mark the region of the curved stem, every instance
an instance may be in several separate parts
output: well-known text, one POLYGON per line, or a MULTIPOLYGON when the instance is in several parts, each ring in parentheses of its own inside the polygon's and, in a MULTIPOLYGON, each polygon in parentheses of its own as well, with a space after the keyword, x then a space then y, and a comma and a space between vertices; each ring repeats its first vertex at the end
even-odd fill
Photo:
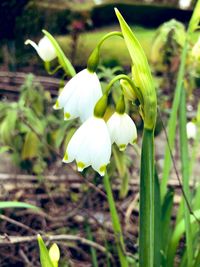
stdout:
POLYGON ((125 247, 120 222, 117 212, 114 199, 113 196, 111 187, 108 174, 106 173, 104 177, 104 185, 106 192, 109 206, 112 223, 115 236, 116 244, 121 267, 128 267, 128 264, 127 259, 125 253, 125 247))
POLYGON ((44 62, 45 64, 45 68, 48 74, 50 75, 54 75, 58 70, 62 68, 62 66, 60 65, 55 68, 56 69, 51 70, 50 66, 50 62, 44 62))
POLYGON ((139 89, 134 83, 127 75, 123 74, 118 74, 120 75, 115 76, 109 83, 106 88, 105 94, 106 93, 108 94, 111 88, 115 82, 122 79, 127 81, 130 85, 134 92, 138 98, 141 104, 143 104, 143 100, 142 95, 139 89))
POLYGON ((114 36, 118 36, 123 38, 123 37, 122 33, 117 31, 112 31, 114 32, 111 32, 102 37, 102 38, 99 42, 97 46, 100 47, 106 39, 107 39, 114 36))

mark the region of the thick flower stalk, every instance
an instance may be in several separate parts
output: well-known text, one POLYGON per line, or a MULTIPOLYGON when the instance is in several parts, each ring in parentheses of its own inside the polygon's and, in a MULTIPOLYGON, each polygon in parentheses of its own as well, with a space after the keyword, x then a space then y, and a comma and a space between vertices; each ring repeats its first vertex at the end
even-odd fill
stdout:
POLYGON ((41 59, 45 62, 49 62, 56 58, 57 56, 56 52, 54 47, 50 41, 45 35, 39 42, 38 45, 34 42, 33 41, 28 39, 25 43, 26 45, 30 44, 37 52, 41 59))
POLYGON ((140 266, 149 267, 153 267, 161 265, 156 261, 157 257, 156 253, 161 253, 155 249, 155 205, 154 207, 155 199, 155 185, 154 154, 154 130, 156 122, 157 112, 157 100, 155 88, 149 65, 148 64, 145 54, 139 42, 123 18, 119 11, 115 9, 126 45, 132 60, 132 76, 137 89, 136 94, 140 103, 140 112, 144 122, 144 128, 142 148, 141 158, 140 189, 140 221, 139 244, 139 258, 140 266))
POLYGON ((54 109, 59 109, 64 108, 64 120, 68 120, 80 117, 82 122, 88 119, 93 113, 94 107, 97 101, 101 98, 102 94, 101 87, 99 80, 95 72, 91 72, 87 69, 84 69, 73 77, 65 86, 58 98, 55 105, 54 104, 54 109))

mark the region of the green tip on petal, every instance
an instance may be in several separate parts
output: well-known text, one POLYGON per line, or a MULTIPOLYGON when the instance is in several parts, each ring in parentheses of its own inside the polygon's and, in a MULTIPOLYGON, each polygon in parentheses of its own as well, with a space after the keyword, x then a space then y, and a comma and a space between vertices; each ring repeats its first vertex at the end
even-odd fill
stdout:
POLYGON ((126 145, 125 144, 121 144, 120 146, 119 144, 119 149, 120 151, 124 151, 126 149, 126 145))
POLYGON ((106 165, 102 165, 99 169, 99 174, 102 176, 104 176, 106 171, 106 165))
POLYGON ((60 108, 59 104, 58 99, 53 107, 55 110, 57 109, 61 109, 60 108))
POLYGON ((82 171, 85 167, 86 165, 82 162, 77 162, 77 165, 78 171, 82 171))
POLYGON ((67 152, 66 152, 62 161, 65 162, 67 162, 69 158, 68 159, 68 155, 67 152))
POLYGON ((133 138, 133 141, 131 143, 132 145, 136 143, 137 139, 136 137, 134 140, 133 138))
POLYGON ((64 120, 68 120, 71 116, 70 113, 66 112, 64 115, 64 120))

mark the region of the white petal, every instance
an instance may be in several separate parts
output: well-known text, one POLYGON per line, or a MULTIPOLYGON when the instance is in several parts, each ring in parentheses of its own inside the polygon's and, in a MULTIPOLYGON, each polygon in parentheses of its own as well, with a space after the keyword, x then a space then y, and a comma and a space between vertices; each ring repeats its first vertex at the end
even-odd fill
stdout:
POLYGON ((90 165, 97 171, 98 171, 100 175, 104 175, 106 168, 106 166, 109 162, 111 154, 111 143, 109 133, 106 124, 103 119, 96 118, 91 116, 87 121, 85 121, 72 137, 68 145, 65 156, 63 162, 70 162, 76 160, 78 166, 78 170, 82 170, 90 165))
POLYGON ((37 52, 40 57, 43 61, 50 61, 57 57, 55 50, 49 39, 45 36, 39 41, 38 45, 34 42, 28 39, 25 43, 26 45, 30 44, 37 52))
POLYGON ((110 161, 111 151, 111 142, 108 130, 106 124, 103 119, 99 119, 95 118, 95 122, 93 130, 92 137, 90 141, 90 146, 89 150, 92 164, 92 166, 100 175, 104 175, 105 174, 106 166, 110 161))
POLYGON ((130 143, 132 144, 137 138, 137 132, 136 127, 132 119, 126 113, 122 114, 115 112, 108 121, 107 123, 112 142, 113 143, 115 142, 118 146, 120 150, 124 150, 129 142, 130 143))
POLYGON ((39 48, 38 52, 41 58, 45 61, 51 61, 57 57, 56 52, 54 48, 54 47, 51 42, 48 38, 49 37, 44 36, 39 42, 38 44, 38 48, 39 48))
POLYGON ((39 48, 38 45, 34 42, 31 40, 29 39, 25 41, 25 45, 26 45, 30 44, 37 52, 39 54, 38 50, 39 52, 39 48))
POLYGON ((86 70, 87 75, 84 76, 82 81, 81 84, 82 84, 81 89, 79 92, 78 107, 78 109, 80 116, 82 122, 93 115, 93 112, 95 105, 102 95, 101 86, 98 78, 96 74, 97 73, 91 73, 86 70))
POLYGON ((77 87, 77 81, 78 83, 77 77, 78 77, 77 75, 75 76, 67 82, 67 83, 61 92, 56 102, 57 102, 57 104, 59 108, 63 108, 65 105, 65 104, 75 92, 77 87))
POLYGON ((90 73, 86 68, 73 77, 66 85, 61 93, 58 98, 54 107, 55 109, 64 108, 65 109, 64 113, 70 114, 69 119, 77 117, 80 117, 83 122, 88 118, 93 115, 93 110, 96 103, 100 98, 102 94, 100 83, 96 74, 97 73, 90 73))
POLYGON ((186 126, 187 134, 188 139, 195 139, 197 134, 197 129, 196 125, 192 122, 188 122, 186 126))

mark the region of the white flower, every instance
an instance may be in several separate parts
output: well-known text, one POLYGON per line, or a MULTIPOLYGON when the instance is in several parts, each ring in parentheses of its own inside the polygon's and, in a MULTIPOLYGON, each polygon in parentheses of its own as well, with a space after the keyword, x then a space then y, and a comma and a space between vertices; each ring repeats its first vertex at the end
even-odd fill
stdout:
POLYGON ((182 9, 188 9, 189 8, 191 4, 191 0, 179 0, 179 7, 182 9))
POLYGON ((85 168, 91 165, 99 174, 103 176, 106 170, 106 165, 109 163, 111 154, 111 143, 109 134, 106 123, 103 119, 92 116, 86 121, 82 124, 72 137, 67 147, 63 162, 68 163, 76 160, 79 172, 85 168))
POLYGON ((197 128, 195 124, 194 123, 190 121, 190 122, 187 123, 186 127, 187 135, 188 139, 195 139, 196 137, 197 132, 197 128))
POLYGON ((128 143, 134 144, 133 143, 136 141, 137 137, 137 132, 135 124, 128 114, 124 113, 125 114, 120 114, 117 112, 115 112, 110 118, 107 123, 108 128, 110 135, 112 143, 114 143, 115 142, 119 148, 120 152, 121 151, 125 150, 128 143))
POLYGON ((57 57, 56 52, 50 40, 45 36, 39 41, 38 45, 34 42, 33 41, 28 39, 25 43, 26 45, 30 44, 37 52, 40 57, 43 61, 47 62, 51 61, 57 57))
POLYGON ((93 115, 94 106, 99 99, 102 95, 101 86, 98 78, 96 73, 91 73, 86 68, 73 77, 65 86, 58 98, 55 105, 54 104, 54 109, 64 108, 64 116, 65 120, 72 119, 77 117, 81 117, 81 121, 84 121, 93 115))

